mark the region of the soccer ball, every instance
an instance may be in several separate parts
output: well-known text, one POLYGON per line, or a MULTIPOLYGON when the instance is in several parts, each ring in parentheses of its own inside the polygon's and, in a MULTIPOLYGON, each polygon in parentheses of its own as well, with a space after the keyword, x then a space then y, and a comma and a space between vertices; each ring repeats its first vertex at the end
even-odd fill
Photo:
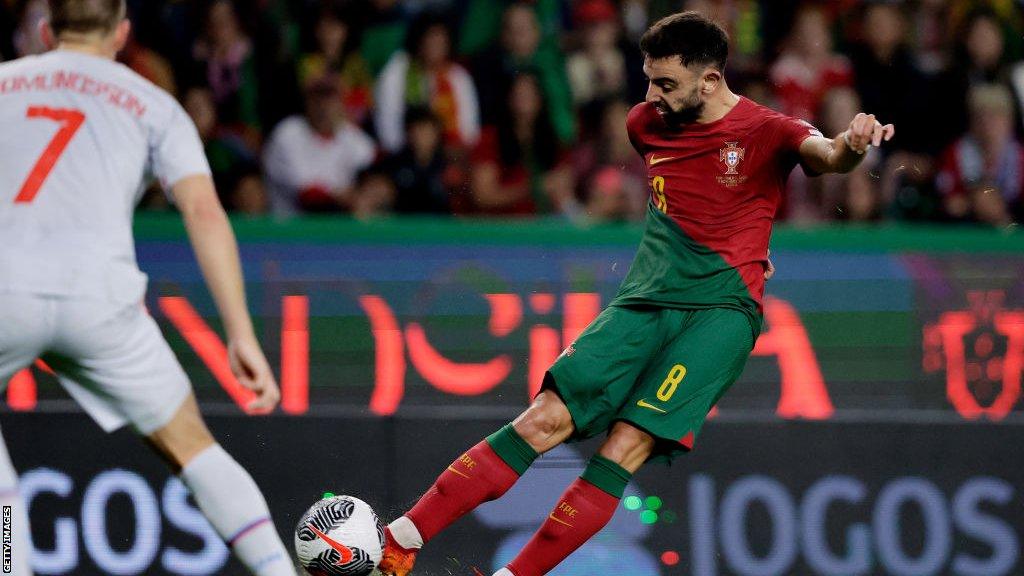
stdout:
POLYGON ((381 559, 385 541, 383 525, 371 507, 363 501, 352 496, 342 495, 323 499, 312 506, 303 516, 295 529, 295 549, 300 563, 311 576, 367 576, 377 573, 376 568, 381 559))

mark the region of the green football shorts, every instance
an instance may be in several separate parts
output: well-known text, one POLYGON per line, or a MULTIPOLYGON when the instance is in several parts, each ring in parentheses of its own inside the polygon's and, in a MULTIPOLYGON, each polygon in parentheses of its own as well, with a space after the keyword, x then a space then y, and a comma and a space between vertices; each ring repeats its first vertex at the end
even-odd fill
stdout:
POLYGON ((610 306, 604 310, 554 363, 545 377, 544 387, 556 391, 567 406, 576 428, 572 440, 583 440, 608 431, 616 420, 626 421, 653 435, 658 441, 652 456, 670 459, 691 449, 709 411, 740 375, 753 347, 753 337, 748 316, 740 311, 727 308, 684 310, 667 308, 610 306))

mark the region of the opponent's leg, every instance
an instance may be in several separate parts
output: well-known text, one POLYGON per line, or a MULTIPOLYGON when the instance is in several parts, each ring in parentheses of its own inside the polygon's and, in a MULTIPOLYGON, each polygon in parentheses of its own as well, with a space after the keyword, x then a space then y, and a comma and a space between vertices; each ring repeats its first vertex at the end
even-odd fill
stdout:
POLYGON ((514 421, 480 442, 449 465, 420 499, 407 513, 390 524, 386 531, 387 546, 379 569, 384 575, 405 576, 412 568, 418 549, 451 523, 483 503, 498 498, 511 488, 537 457, 567 439, 573 430, 572 420, 565 405, 554 391, 546 390, 539 394, 529 408, 514 421))
MULTIPOLYGON (((0 301, 0 393, 5 390, 10 380, 16 373, 30 365, 43 351, 52 334, 52 322, 53 308, 45 298, 19 294, 5 294, 0 301)), ((0 512, 6 512, 10 508, 12 568, 11 574, 15 576, 31 576, 30 528, 26 505, 19 491, 17 473, 10 459, 4 438, 0 434, 0 512)))
POLYGON ((32 576, 31 570, 29 536, 29 526, 26 506, 19 492, 17 475, 9 457, 5 442, 0 435, 0 506, 5 515, 10 510, 11 531, 12 573, 15 576, 32 576))
POLYGON ((295 576, 295 570, 289 554, 281 541, 271 520, 267 505, 259 489, 249 474, 215 442, 201 417, 194 395, 189 395, 168 424, 147 436, 148 442, 169 464, 191 491, 200 509, 239 559, 256 576, 295 576))
POLYGON ((202 419, 187 376, 162 335, 158 325, 141 306, 68 299, 59 303, 57 336, 50 347, 47 359, 60 376, 61 382, 89 414, 108 431, 129 422, 180 477, 193 494, 201 511, 243 564, 257 576, 296 576, 290 557, 270 521, 266 502, 250 475, 216 443, 202 419))
POLYGON ((611 518, 633 473, 645 462, 654 448, 655 440, 647 433, 625 422, 614 423, 611 433, 596 455, 592 457, 582 475, 568 487, 547 519, 513 561, 494 576, 541 576, 551 570, 605 526, 611 518))

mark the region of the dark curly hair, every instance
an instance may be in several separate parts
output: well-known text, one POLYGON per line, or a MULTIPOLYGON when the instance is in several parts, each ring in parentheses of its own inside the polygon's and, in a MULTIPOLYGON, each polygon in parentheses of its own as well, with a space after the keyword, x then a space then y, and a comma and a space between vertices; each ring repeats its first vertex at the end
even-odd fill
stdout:
POLYGON ((684 65, 714 66, 724 72, 728 57, 728 38, 724 30, 714 22, 701 14, 693 11, 687 11, 664 17, 652 25, 643 35, 640 42, 641 51, 650 58, 659 59, 678 56, 684 65))

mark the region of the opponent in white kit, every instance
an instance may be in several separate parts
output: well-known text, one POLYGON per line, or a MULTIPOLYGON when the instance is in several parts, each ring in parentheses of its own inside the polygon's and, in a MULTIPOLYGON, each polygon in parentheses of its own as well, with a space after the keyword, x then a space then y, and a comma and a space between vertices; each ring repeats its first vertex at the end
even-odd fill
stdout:
MULTIPOLYGON (((207 518, 240 559, 255 575, 295 575, 294 567, 270 519, 266 502, 250 475, 215 442, 201 418, 189 380, 142 303, 147 279, 136 266, 132 234, 132 211, 149 177, 156 176, 181 211, 195 252, 227 333, 230 365, 241 383, 258 394, 251 408, 268 412, 280 398, 276 382, 256 339, 246 306, 236 241, 214 189, 200 139, 192 122, 172 97, 113 60, 130 33, 123 0, 50 0, 51 20, 40 27, 45 42, 56 50, 0 65, 0 386, 40 356, 58 373, 62 385, 106 431, 130 423, 179 474, 207 518)), ((15 506, 15 574, 30 575, 25 508, 17 497, 16 476, 4 445, 0 440, 0 504, 15 506)))

